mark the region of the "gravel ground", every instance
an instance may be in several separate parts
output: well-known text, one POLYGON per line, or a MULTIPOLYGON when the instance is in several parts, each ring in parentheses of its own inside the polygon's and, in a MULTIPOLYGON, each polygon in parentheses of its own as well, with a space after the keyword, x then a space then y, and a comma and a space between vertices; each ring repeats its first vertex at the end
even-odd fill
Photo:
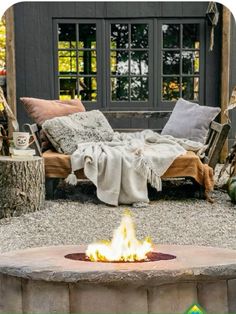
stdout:
POLYGON ((124 208, 130 208, 136 223, 138 239, 150 235, 155 243, 184 244, 189 244, 224 247, 236 249, 236 206, 231 203, 227 194, 220 190, 216 190, 212 195, 215 201, 213 204, 198 198, 192 184, 175 184, 164 187, 162 193, 154 193, 150 191, 151 202, 149 206, 142 208, 138 208, 126 206, 113 207, 102 204, 97 200, 94 188, 88 185, 82 190, 69 192, 59 188, 56 195, 68 199, 46 201, 44 210, 23 215, 19 217, 8 218, 0 220, 0 252, 32 247, 65 244, 77 244, 88 243, 98 240, 111 238, 113 229, 119 224, 124 208), (82 202, 77 200, 82 197, 82 202))

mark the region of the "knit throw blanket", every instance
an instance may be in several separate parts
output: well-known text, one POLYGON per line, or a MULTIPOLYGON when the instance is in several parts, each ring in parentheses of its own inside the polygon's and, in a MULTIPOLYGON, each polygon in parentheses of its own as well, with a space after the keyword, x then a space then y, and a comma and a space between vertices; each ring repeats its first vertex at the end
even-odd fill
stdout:
POLYGON ((71 156, 71 160, 72 174, 69 175, 66 180, 69 184, 77 184, 77 179, 73 171, 84 169, 84 173, 88 179, 94 183, 97 188, 97 195, 100 200, 108 204, 117 206, 119 204, 130 204, 142 202, 149 203, 147 187, 147 182, 159 191, 162 187, 161 181, 161 177, 166 171, 177 157, 186 153, 186 150, 191 150, 201 154, 206 148, 203 144, 183 139, 176 139, 170 136, 162 136, 150 130, 145 130, 141 132, 131 133, 115 133, 112 142, 91 142, 78 144, 78 148, 71 156))

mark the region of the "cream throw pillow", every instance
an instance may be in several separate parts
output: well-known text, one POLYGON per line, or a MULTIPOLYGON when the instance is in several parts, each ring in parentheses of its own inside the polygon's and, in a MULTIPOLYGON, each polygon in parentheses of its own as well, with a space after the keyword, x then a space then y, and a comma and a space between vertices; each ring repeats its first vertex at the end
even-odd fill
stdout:
POLYGON ((46 134, 50 141, 58 152, 67 154, 71 154, 77 149, 77 144, 82 143, 88 142, 111 141, 113 137, 114 132, 106 118, 103 113, 98 110, 91 110, 93 111, 82 112, 69 115, 68 116, 58 117, 48 120, 43 123, 42 128, 46 134))

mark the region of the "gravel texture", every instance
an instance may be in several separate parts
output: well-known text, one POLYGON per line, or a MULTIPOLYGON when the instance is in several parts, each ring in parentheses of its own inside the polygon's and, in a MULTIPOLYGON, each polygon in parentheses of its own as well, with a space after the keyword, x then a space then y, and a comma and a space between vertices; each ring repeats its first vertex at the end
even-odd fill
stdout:
POLYGON ((214 199, 213 204, 199 198, 198 193, 190 182, 185 184, 176 182, 171 184, 164 184, 163 192, 156 193, 150 190, 150 205, 143 208, 138 208, 127 206, 113 207, 100 203, 96 197, 96 192, 93 186, 85 184, 75 192, 59 186, 56 196, 64 199, 45 202, 45 209, 40 211, 23 215, 19 217, 5 218, 0 220, 0 252, 4 252, 19 249, 41 246, 68 244, 87 244, 93 241, 111 238, 113 230, 119 224, 124 208, 130 208, 136 223, 138 239, 147 236, 151 236, 155 244, 161 243, 172 244, 191 244, 232 248, 236 250, 236 205, 232 204, 227 194, 220 190, 215 190, 212 195, 214 199))

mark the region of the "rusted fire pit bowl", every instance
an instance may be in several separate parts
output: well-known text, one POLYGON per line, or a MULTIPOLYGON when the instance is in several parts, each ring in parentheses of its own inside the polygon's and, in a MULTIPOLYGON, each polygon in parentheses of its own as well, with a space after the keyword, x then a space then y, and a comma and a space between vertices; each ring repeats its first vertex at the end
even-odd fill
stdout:
POLYGON ((127 313, 183 313, 194 303, 198 303, 209 313, 231 313, 236 312, 236 251, 227 249, 191 246, 161 245, 155 248, 155 252, 175 256, 177 258, 140 263, 100 263, 76 260, 64 257, 69 254, 77 253, 84 254, 85 246, 66 246, 46 247, 23 250, 0 255, 0 313, 127 313))
MULTIPOLYGON (((147 259, 133 262, 127 261, 129 262, 121 261, 123 262, 115 261, 111 262, 107 261, 101 261, 104 263, 116 263, 120 264, 125 263, 137 263, 152 262, 164 260, 168 260, 175 259, 176 257, 176 256, 159 252, 151 252, 147 254, 147 259)), ((65 259, 66 258, 73 260, 88 262, 91 262, 91 260, 87 257, 85 253, 80 253, 73 253, 65 255, 65 259)))

